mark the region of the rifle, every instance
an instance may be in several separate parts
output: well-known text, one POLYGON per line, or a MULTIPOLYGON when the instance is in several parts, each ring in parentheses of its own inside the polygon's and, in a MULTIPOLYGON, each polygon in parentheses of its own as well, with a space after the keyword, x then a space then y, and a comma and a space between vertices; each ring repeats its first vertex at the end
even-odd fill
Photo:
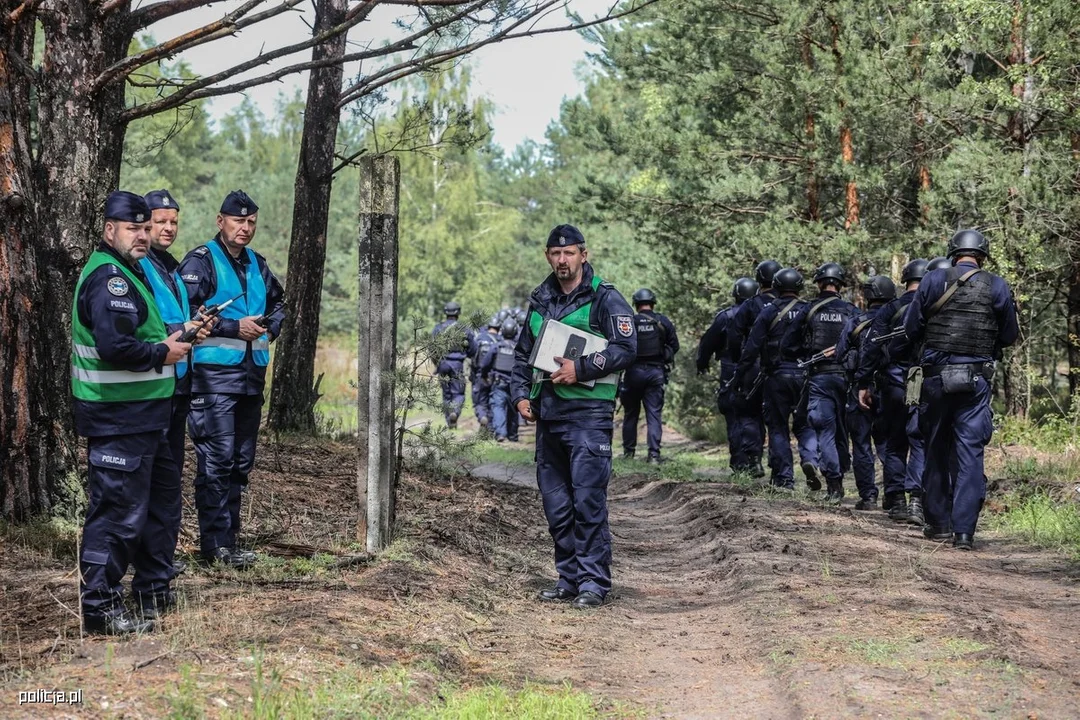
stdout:
POLYGON ((834 345, 817 353, 805 360, 798 362, 797 367, 801 369, 818 363, 833 357, 835 353, 836 346, 834 345))
POLYGON ((895 328, 890 332, 875 336, 874 336, 869 340, 873 343, 878 344, 889 341, 896 338, 905 337, 906 333, 905 328, 901 327, 899 328, 895 328))
POLYGON ((178 339, 180 342, 191 343, 196 337, 199 331, 203 329, 211 320, 219 315, 223 310, 243 295, 238 295, 224 302, 212 306, 197 314, 193 320, 197 321, 202 320, 201 324, 197 327, 185 330, 178 339))

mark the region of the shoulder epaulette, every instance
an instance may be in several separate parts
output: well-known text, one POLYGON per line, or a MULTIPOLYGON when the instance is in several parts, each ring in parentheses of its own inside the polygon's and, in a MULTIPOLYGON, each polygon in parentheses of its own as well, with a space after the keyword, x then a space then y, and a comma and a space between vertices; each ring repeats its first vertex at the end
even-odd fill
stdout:
POLYGON ((193 254, 200 257, 207 254, 209 252, 209 248, 205 245, 202 245, 192 251, 192 255, 193 254))

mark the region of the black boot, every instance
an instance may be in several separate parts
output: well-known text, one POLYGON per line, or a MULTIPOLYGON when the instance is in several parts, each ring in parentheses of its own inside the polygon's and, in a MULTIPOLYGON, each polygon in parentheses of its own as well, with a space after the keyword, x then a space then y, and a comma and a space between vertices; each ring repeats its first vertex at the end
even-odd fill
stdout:
POLYGON ((83 622, 86 634, 109 635, 122 635, 153 631, 155 624, 151 619, 138 619, 123 609, 109 611, 103 614, 84 615, 83 622))
POLYGON ((554 587, 554 588, 542 590, 538 593, 538 599, 547 602, 567 602, 573 600, 577 595, 577 593, 561 587, 554 587))
POLYGON ((817 469, 811 462, 802 462, 801 468, 806 477, 806 483, 809 490, 813 491, 817 491, 821 489, 822 485, 817 473, 817 469))
POLYGON ((924 525, 925 520, 921 497, 917 495, 912 495, 908 507, 908 512, 907 521, 908 523, 920 526, 924 525))
POLYGON ((877 508, 877 497, 869 497, 867 498, 860 498, 860 500, 856 502, 855 507, 856 510, 873 510, 877 508))
POLYGON ((908 518, 908 508, 905 496, 902 492, 887 494, 886 497, 893 495, 888 514, 890 519, 899 522, 906 522, 908 518))
POLYGON ((840 505, 845 493, 842 484, 842 480, 827 480, 827 493, 825 499, 825 503, 831 505, 840 505))

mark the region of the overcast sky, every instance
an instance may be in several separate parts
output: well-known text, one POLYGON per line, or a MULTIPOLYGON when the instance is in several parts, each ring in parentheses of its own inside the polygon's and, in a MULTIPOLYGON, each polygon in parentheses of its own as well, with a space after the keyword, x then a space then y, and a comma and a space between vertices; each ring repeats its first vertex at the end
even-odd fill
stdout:
MULTIPOLYGON (((582 89, 580 78, 589 46, 577 32, 565 32, 509 41, 480 49, 471 56, 475 92, 492 100, 497 111, 493 124, 494 140, 508 151, 528 137, 541 142, 548 124, 557 116, 562 98, 576 96, 582 89)), ((298 41, 311 32, 304 21, 313 22, 314 12, 310 3, 303 3, 302 12, 293 12, 256 24, 236 37, 223 39, 194 48, 181 56, 199 74, 209 74, 255 56, 263 48, 269 50, 298 41)), ((150 31, 159 42, 213 21, 241 4, 238 0, 226 0, 210 7, 188 12, 152 27, 150 31)), ((350 42, 366 42, 394 37, 399 31, 392 26, 398 10, 385 7, 350 33, 350 42)), ((292 94, 296 89, 305 87, 307 74, 296 74, 276 83, 250 89, 247 95, 269 115, 280 93, 292 94)), ((569 7, 587 18, 605 14, 612 0, 568 0, 569 7)), ((211 113, 218 118, 237 105, 243 96, 218 97, 212 101, 211 113)), ((543 22, 546 27, 567 24, 564 12, 558 11, 543 22)), ((290 63, 309 59, 310 50, 292 57, 290 63)), ((346 78, 357 72, 356 68, 346 68, 346 78)), ((138 0, 132 6, 144 5, 153 0, 138 0)), ((259 68, 254 74, 264 74, 270 65, 259 68)))

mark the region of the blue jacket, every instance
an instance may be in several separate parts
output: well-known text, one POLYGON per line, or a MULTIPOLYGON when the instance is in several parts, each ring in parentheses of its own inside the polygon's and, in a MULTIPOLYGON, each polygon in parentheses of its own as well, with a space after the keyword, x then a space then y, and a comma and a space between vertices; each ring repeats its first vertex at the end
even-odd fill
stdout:
POLYGON ((741 354, 743 338, 739 334, 735 325, 735 319, 738 309, 748 301, 740 301, 739 303, 719 311, 714 318, 712 323, 700 340, 696 360, 696 368, 701 374, 707 371, 711 361, 714 357, 722 363, 737 363, 741 354))
MULTIPOLYGON (((795 296, 771 298, 758 315, 742 350, 737 373, 738 385, 744 388, 754 379, 749 377, 760 357, 764 369, 770 372, 785 370, 803 372, 797 368, 798 356, 798 348, 783 345, 788 325, 806 305, 806 301, 800 300, 795 296), (779 341, 779 353, 777 357, 768 356, 765 352, 770 340, 779 341), (787 307, 793 300, 797 301, 787 313, 787 317, 773 325, 773 321, 783 308, 787 307)), ((743 304, 749 304, 753 299, 743 304)))
MULTIPOLYGON (((873 381, 875 373, 884 370, 889 380, 895 384, 905 384, 906 367, 910 364, 911 345, 905 336, 891 340, 885 343, 865 342, 860 353, 855 376, 855 384, 861 389, 869 388, 873 381)), ((868 339, 889 333, 902 326, 904 308, 908 308, 915 296, 915 291, 907 291, 900 296, 884 304, 878 311, 870 328, 868 339), (899 311, 900 317, 896 318, 899 311)))
MULTIPOLYGON (((604 351, 583 356, 574 361, 578 380, 592 380, 624 370, 635 361, 637 343, 633 320, 634 313, 622 295, 609 283, 601 283, 594 292, 592 285, 594 274, 591 264, 585 263, 580 284, 568 294, 563 294, 553 272, 532 292, 529 308, 545 318, 561 319, 591 302, 590 324, 608 340, 609 344, 604 351), (629 336, 618 331, 617 327, 629 327, 629 336)), ((545 421, 576 420, 612 420, 615 401, 588 399, 566 399, 557 397, 549 382, 544 382, 538 399, 539 417, 545 421)), ((520 334, 516 349, 516 363, 511 379, 511 395, 514 405, 529 397, 532 381, 532 369, 528 363, 536 338, 528 322, 520 334)))
MULTIPOLYGON (((192 391, 196 393, 214 393, 252 395, 262 394, 265 384, 266 367, 255 364, 249 347, 245 360, 239 365, 222 365, 198 363, 193 368, 192 391)), ((213 263, 208 247, 204 245, 194 249, 181 261, 178 271, 187 287, 192 314, 216 294, 217 281, 213 263)), ((285 316, 283 288, 261 255, 253 252, 266 289, 266 305, 269 322, 267 333, 271 342, 278 337, 285 316)), ((212 337, 238 338, 239 321, 222 317, 211 332, 212 337)), ((226 250, 225 255, 230 261, 242 288, 246 289, 246 266, 249 261, 246 253, 241 253, 239 258, 233 258, 226 250)), ((216 236, 211 242, 222 242, 216 236)))

